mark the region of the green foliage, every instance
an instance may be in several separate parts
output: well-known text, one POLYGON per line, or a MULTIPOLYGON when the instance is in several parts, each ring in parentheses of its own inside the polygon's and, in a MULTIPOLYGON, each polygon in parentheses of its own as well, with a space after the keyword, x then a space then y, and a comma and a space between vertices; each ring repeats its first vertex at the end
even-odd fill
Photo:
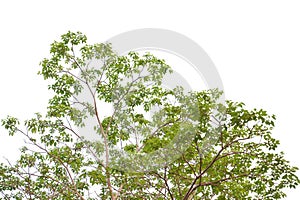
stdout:
MULTIPOLYGON (((20 134, 27 138, 27 144, 20 149, 21 155, 15 163, 0 164, 0 194, 3 199, 130 199, 248 199, 280 199, 286 196, 284 192, 284 188, 296 188, 300 182, 296 174, 298 168, 290 165, 282 152, 278 153, 279 141, 272 137, 272 130, 275 124, 275 116, 261 109, 248 110, 243 103, 228 101, 223 106, 217 102, 221 92, 212 90, 184 94, 181 87, 170 90, 162 87, 162 79, 168 73, 172 73, 171 68, 164 61, 150 54, 140 55, 133 51, 124 56, 117 56, 111 48, 110 44, 87 45, 87 37, 81 33, 68 32, 62 36, 60 40, 51 44, 50 57, 42 60, 39 74, 50 81, 49 89, 55 93, 49 102, 46 116, 36 113, 33 118, 25 121, 21 126, 17 118, 9 116, 1 121, 9 135, 20 134), (187 130, 193 130, 194 134, 183 150, 179 145, 172 149, 182 152, 169 165, 143 172, 134 172, 113 168, 113 161, 119 159, 125 165, 135 163, 147 165, 150 161, 147 156, 169 145, 175 140, 181 140, 180 135, 187 130), (87 142, 77 131, 76 127, 88 126, 83 119, 94 117, 98 123, 94 128, 102 139, 101 141, 87 142), (114 114, 102 119, 98 116, 102 109, 97 107, 99 101, 113 104, 115 109, 114 114), (137 160, 126 158, 114 153, 110 148, 118 144, 122 145, 123 150, 137 160), (93 102, 86 102, 76 98, 86 87, 90 92, 93 102), (101 68, 92 67, 87 64, 93 59, 101 60, 101 68), (148 119, 145 113, 155 108, 160 108, 148 119), (218 125, 217 130, 211 125, 212 117, 218 125), (217 139, 211 134, 214 129, 218 131, 217 139), (216 142, 206 143, 205 137, 216 142), (139 133, 140 140, 132 141, 139 133), (225 115, 216 114, 216 109, 225 115)), ((168 158, 160 157, 163 161, 168 158)))

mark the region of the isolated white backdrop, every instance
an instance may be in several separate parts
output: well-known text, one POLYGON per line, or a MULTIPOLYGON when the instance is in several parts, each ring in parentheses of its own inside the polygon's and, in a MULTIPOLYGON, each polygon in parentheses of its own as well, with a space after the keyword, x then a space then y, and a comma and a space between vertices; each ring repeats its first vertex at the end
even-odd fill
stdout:
MULTIPOLYGON (((161 1, 157 0, 147 1, 132 0, 122 1, 98 1, 54 0, 50 1, 16 0, 0 2, 0 118, 4 118, 8 114, 18 117, 23 120, 32 116, 34 112, 45 111, 50 94, 47 90, 47 84, 36 74, 39 69, 38 64, 43 57, 47 57, 50 43, 68 30, 75 31, 81 31, 87 35, 90 43, 102 42, 117 34, 134 29, 143 28, 161 28, 176 31, 183 34, 197 42, 208 54, 216 65, 223 81, 227 99, 245 102, 249 108, 263 108, 277 115, 277 121, 274 135, 281 140, 280 149, 286 152, 286 156, 291 163, 300 167, 300 132, 299 128, 300 100, 299 90, 300 82, 300 2, 288 0, 263 0, 242 1, 238 0, 200 1, 161 1)), ((0 157, 15 158, 19 147, 23 142, 21 138, 8 137, 1 127, 0 132, 0 157)), ((298 199, 300 195, 300 187, 296 190, 288 191, 288 200, 298 199)))

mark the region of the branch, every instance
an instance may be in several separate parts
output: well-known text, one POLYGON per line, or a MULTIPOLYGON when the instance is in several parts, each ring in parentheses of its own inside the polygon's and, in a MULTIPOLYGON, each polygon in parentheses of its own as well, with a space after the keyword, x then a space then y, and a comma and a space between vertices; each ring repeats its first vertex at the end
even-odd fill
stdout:
POLYGON ((77 188, 72 176, 69 170, 69 169, 60 158, 50 153, 47 149, 42 147, 42 146, 38 144, 34 141, 33 141, 31 137, 29 137, 28 133, 26 133, 19 129, 16 130, 18 131, 24 135, 26 137, 37 147, 45 152, 51 157, 57 160, 58 160, 59 163, 63 166, 67 173, 69 178, 71 181, 71 183, 74 189, 73 190, 80 198, 81 200, 85 200, 83 196, 77 191, 77 188))
POLYGON ((188 191, 184 197, 183 200, 188 200, 188 198, 194 189, 193 190, 195 183, 196 185, 197 180, 201 178, 209 169, 210 168, 211 168, 216 161, 219 160, 219 157, 224 150, 229 147, 235 143, 246 140, 250 139, 250 135, 246 138, 240 138, 232 141, 228 143, 219 150, 219 151, 214 158, 204 170, 195 178, 190 187, 188 191))
POLYGON ((166 177, 166 167, 165 170, 164 177, 162 177, 159 173, 155 173, 157 176, 163 180, 166 187, 166 189, 168 193, 169 194, 171 199, 174 200, 174 198, 169 186, 168 181, 166 177))

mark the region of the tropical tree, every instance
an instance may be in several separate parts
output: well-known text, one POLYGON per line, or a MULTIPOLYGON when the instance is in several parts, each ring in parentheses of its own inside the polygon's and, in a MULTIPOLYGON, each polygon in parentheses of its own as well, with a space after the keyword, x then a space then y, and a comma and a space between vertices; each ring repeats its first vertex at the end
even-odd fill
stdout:
POLYGON ((20 148, 21 155, 16 162, 0 163, 0 192, 3 199, 159 199, 279 199, 285 197, 284 188, 296 188, 300 182, 296 175, 297 167, 291 166, 282 153, 277 150, 280 141, 272 137, 271 131, 274 127, 275 116, 261 109, 248 110, 243 103, 230 101, 220 102, 222 92, 215 89, 185 92, 181 86, 170 89, 163 87, 163 80, 166 75, 172 73, 171 67, 163 60, 149 54, 140 55, 133 51, 124 56, 117 55, 112 49, 110 44, 104 43, 89 45, 86 36, 79 32, 68 32, 51 44, 50 57, 42 60, 40 73, 49 84, 49 89, 53 94, 45 114, 36 113, 33 118, 21 123, 17 118, 10 116, 2 120, 2 125, 10 135, 21 134, 26 138, 26 145, 20 148), (113 107, 111 113, 103 114, 108 104, 113 107))

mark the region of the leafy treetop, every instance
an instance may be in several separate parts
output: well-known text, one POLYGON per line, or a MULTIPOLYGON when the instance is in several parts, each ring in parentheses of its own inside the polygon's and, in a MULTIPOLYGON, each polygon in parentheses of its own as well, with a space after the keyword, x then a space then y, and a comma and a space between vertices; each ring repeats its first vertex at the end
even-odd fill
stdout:
MULTIPOLYGON (((219 91, 212 90, 184 93, 181 87, 170 90, 162 86, 163 77, 172 71, 165 61, 150 54, 140 55, 134 51, 124 56, 118 56, 112 49, 110 44, 103 43, 91 45, 87 43, 87 37, 79 32, 69 32, 51 44, 50 57, 43 60, 39 74, 49 81, 49 89, 55 93, 49 101, 47 113, 44 115, 36 113, 34 117, 21 124, 17 118, 10 116, 2 120, 2 126, 7 130, 9 135, 22 134, 28 139, 26 145, 20 149, 21 155, 15 163, 0 163, 0 194, 3 199, 130 199, 262 199, 279 199, 285 197, 284 188, 297 188, 300 182, 296 175, 297 167, 291 166, 282 153, 277 151, 279 141, 272 137, 271 131, 274 127, 275 116, 261 109, 246 110, 244 103, 228 101, 223 105, 218 103, 219 91), (168 150, 176 152, 177 158, 169 151, 173 161, 167 165, 162 165, 158 168, 150 168, 146 171, 138 171, 139 164, 145 167, 151 163, 154 154, 169 145, 173 147, 168 150), (85 121, 91 117, 96 120, 95 131, 102 139, 98 141, 86 141, 78 131, 80 127, 90 126, 85 121), (101 101, 115 105, 113 115, 101 118, 101 101), (193 132, 192 137, 175 147, 173 142, 182 140, 181 135, 186 130, 193 132), (112 147, 119 146, 130 156, 123 157, 112 147), (92 101, 78 98, 84 91, 88 91, 92 101), (150 119, 144 114, 151 111, 155 108, 159 108, 150 119), (133 170, 127 171, 114 166, 131 166, 133 170), (90 66, 91 60, 99 60, 98 67, 90 66), (207 138, 214 140, 205 150, 207 138), (217 137, 211 137, 213 131, 218 132, 217 137), (224 114, 220 116, 216 115, 216 110, 224 114)), ((155 161, 160 163, 169 158, 159 156, 155 161)))

